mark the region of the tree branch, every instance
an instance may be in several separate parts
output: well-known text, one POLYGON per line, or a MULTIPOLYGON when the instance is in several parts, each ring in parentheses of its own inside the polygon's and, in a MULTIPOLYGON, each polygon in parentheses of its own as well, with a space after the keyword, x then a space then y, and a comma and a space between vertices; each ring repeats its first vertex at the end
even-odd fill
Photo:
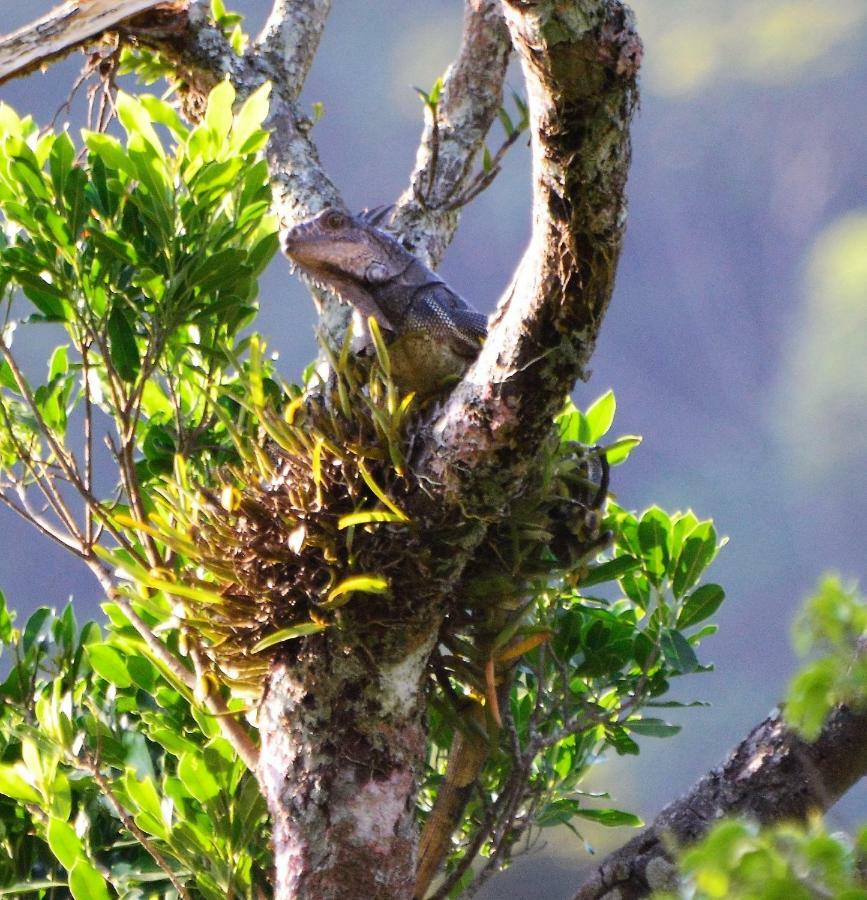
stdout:
POLYGON ((512 284, 501 301, 491 332, 479 358, 449 399, 435 424, 422 466, 426 475, 444 486, 446 493, 465 501, 482 483, 485 494, 474 498, 480 509, 499 508, 522 482, 527 467, 550 430, 552 418, 577 377, 583 377, 613 289, 615 271, 625 227, 625 186, 630 154, 629 126, 638 98, 636 80, 642 49, 629 10, 618 0, 584 0, 566 5, 549 0, 503 0, 506 20, 521 61, 528 88, 533 156, 533 229, 531 241, 512 284))
POLYGON ((695 842, 724 815, 749 817, 764 825, 790 820, 805 821, 811 813, 824 812, 867 772, 867 713, 840 706, 832 713, 817 740, 809 744, 787 729, 778 710, 757 726, 723 763, 699 780, 687 794, 664 809, 648 830, 605 859, 575 895, 575 900, 600 900, 614 897, 623 900, 648 896, 652 891, 676 888, 677 871, 668 848, 695 842))
POLYGON ((266 56, 270 67, 282 71, 285 95, 297 101, 315 56, 324 26, 331 7, 331 0, 275 0, 267 22, 251 48, 250 53, 251 57, 266 56))
POLYGON ((176 7, 182 4, 158 0, 71 0, 51 10, 43 17, 0 39, 0 83, 10 78, 26 74, 48 61, 70 52, 90 40, 114 28, 126 19, 158 6, 176 7))
POLYGON ((457 60, 447 69, 435 118, 429 107, 425 108, 426 122, 409 187, 398 201, 395 225, 408 247, 432 266, 439 262, 457 227, 458 211, 445 209, 449 201, 458 194, 469 178, 473 164, 502 102, 502 88, 511 50, 511 43, 498 0, 466 0, 462 41, 457 60))

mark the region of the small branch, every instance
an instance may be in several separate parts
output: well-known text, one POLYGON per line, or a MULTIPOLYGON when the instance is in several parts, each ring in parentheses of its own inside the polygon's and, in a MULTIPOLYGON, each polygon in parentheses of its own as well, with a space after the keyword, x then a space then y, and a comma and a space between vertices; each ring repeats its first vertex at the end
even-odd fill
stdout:
POLYGON ((683 845, 695 842, 724 815, 749 817, 764 825, 787 821, 804 821, 812 814, 824 812, 867 772, 867 713, 842 706, 834 710, 817 740, 808 744, 786 728, 778 710, 757 726, 721 765, 707 774, 683 797, 664 808, 650 828, 604 860, 575 895, 575 900, 601 900, 614 895, 625 900, 647 896, 654 890, 676 890, 676 871, 669 849, 673 843, 683 845))
MULTIPOLYGON (((218 723, 226 739, 233 747, 250 771, 256 774, 259 762, 259 750, 238 721, 234 718, 235 714, 229 710, 221 694, 209 692, 205 697, 204 703, 210 712, 218 718, 218 723)), ((200 651, 194 642, 190 648, 190 655, 198 681, 207 673, 200 651)))
POLYGON ((166 875, 180 897, 184 900, 191 900, 190 895, 169 864, 151 840, 149 836, 138 827, 129 813, 117 798, 110 784, 100 770, 96 762, 86 751, 82 756, 85 771, 93 777, 103 794, 111 803, 121 820, 124 826, 135 839, 140 843, 153 859, 156 864, 166 875))
POLYGON ((36 402, 33 394, 8 346, 0 339, 0 354, 8 365, 20 394, 24 399, 37 424, 40 431, 68 481, 81 492, 83 487, 80 476, 72 458, 68 456, 66 450, 57 440, 53 430, 48 426, 36 402))
MULTIPOLYGON (((93 492, 93 404, 90 377, 89 344, 83 342, 79 349, 82 357, 82 375, 84 402, 84 485, 89 494, 93 492)), ((90 549, 94 541, 93 514, 89 504, 85 504, 85 527, 84 539, 86 547, 90 549)))
POLYGON ((72 542, 43 518, 24 506, 20 506, 4 492, 0 489, 0 503, 2 503, 26 521, 35 527, 44 535, 59 544, 65 549, 83 558, 85 554, 80 547, 72 542))
POLYGON ((502 103, 502 87, 511 49, 510 41, 498 0, 466 0, 462 43, 457 58, 444 76, 443 89, 434 114, 428 109, 426 125, 418 151, 410 185, 398 201, 394 224, 409 248, 430 264, 438 263, 454 234, 458 219, 456 209, 448 204, 463 188, 469 179, 473 164, 502 103))
MULTIPOLYGON (((118 605, 155 657, 173 677, 195 695, 198 676, 183 665, 156 636, 148 625, 136 612, 129 600, 117 591, 110 577, 96 556, 91 555, 86 562, 108 596, 118 605)), ((231 712, 219 694, 207 696, 204 706, 217 718, 224 736, 250 770, 256 774, 259 758, 258 749, 244 729, 234 718, 235 713, 231 712)))

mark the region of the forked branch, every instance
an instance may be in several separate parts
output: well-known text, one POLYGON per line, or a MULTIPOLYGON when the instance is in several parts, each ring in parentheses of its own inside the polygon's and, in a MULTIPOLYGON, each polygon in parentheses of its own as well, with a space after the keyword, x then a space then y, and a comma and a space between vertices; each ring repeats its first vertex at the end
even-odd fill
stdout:
POLYGON ((484 349, 435 422, 425 464, 428 475, 462 498, 480 481, 493 487, 478 499, 482 507, 501 504, 521 483, 527 466, 549 432, 551 420, 577 378, 583 376, 612 293, 616 267, 625 228, 625 187, 630 155, 629 129, 638 96, 636 83, 642 48, 628 8, 618 0, 584 0, 565 6, 552 0, 532 3, 504 0, 503 6, 512 40, 521 60, 528 91, 533 161, 533 228, 531 240, 512 283, 502 299, 484 349))

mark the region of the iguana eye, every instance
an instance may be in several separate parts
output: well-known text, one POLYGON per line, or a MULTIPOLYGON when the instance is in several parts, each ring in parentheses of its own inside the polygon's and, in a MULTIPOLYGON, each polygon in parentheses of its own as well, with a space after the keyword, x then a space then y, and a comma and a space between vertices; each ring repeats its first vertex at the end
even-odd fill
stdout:
POLYGON ((365 280, 370 283, 381 283, 388 280, 389 272, 387 268, 384 264, 377 262, 371 262, 365 270, 365 280))
POLYGON ((345 218, 339 211, 331 211, 326 216, 324 222, 326 227, 332 230, 338 230, 344 226, 345 218))

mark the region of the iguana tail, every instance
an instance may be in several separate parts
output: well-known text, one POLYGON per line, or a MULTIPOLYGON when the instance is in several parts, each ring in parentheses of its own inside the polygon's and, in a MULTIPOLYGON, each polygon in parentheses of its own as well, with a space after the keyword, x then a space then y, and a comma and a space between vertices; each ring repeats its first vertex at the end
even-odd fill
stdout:
POLYGON ((481 706, 474 704, 481 727, 455 731, 443 781, 440 786, 434 804, 423 829, 419 845, 419 857, 414 894, 415 900, 422 900, 440 867, 448 849, 452 833, 459 823, 475 782, 483 767, 490 749, 489 741, 484 735, 484 712, 481 706))

